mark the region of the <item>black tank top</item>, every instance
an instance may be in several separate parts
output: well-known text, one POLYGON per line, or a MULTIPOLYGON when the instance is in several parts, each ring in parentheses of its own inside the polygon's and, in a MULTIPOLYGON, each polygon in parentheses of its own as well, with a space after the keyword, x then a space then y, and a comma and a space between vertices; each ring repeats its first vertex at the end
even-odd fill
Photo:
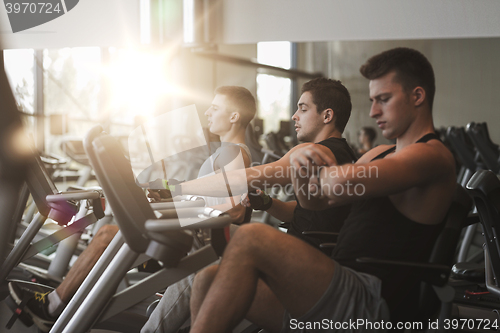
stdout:
MULTIPOLYGON (((401 260, 427 262, 436 239, 443 226, 443 222, 436 225, 427 225, 415 222, 398 211, 389 198, 385 196, 360 200, 352 204, 351 213, 346 220, 340 232, 337 243, 332 255, 333 259, 343 265, 359 271, 375 275, 382 280, 382 295, 387 302, 391 311, 391 317, 401 319, 400 315, 395 315, 401 303, 405 304, 403 308, 408 311, 408 304, 418 304, 418 300, 408 299, 418 295, 418 278, 415 273, 408 270, 386 269, 356 262, 356 258, 367 257, 394 260, 401 260)), ((426 142, 433 139, 440 139, 433 133, 429 133, 416 142, 426 142)), ((373 160, 380 159, 395 151, 395 146, 378 155, 373 160)))
MULTIPOLYGON (((319 248, 320 244, 325 242, 325 238, 301 235, 303 231, 316 231, 339 232, 345 220, 350 212, 351 205, 347 205, 329 208, 321 211, 314 211, 303 208, 297 200, 297 205, 294 211, 294 215, 287 233, 296 236, 324 252, 324 254, 331 255, 332 249, 323 249, 319 248)), ((354 163, 357 159, 355 153, 350 147, 345 139, 341 138, 329 138, 318 143, 330 149, 334 155, 339 165, 349 163, 354 163)))

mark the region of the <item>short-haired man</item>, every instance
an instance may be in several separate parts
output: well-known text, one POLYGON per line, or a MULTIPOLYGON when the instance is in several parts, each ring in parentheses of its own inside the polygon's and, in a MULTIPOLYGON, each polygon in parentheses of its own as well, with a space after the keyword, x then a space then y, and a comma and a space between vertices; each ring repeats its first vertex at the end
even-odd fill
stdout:
MULTIPOLYGON (((293 168, 294 186, 309 185, 310 192, 296 191, 301 204, 308 209, 322 208, 326 205, 353 203, 352 209, 341 230, 332 259, 319 251, 265 225, 251 224, 240 228, 226 249, 220 266, 207 268, 197 276, 193 289, 191 307, 193 322, 191 333, 206 332, 227 332, 245 316, 270 332, 304 331, 299 327, 327 322, 321 331, 334 332, 336 326, 327 323, 347 322, 360 318, 373 322, 388 319, 389 308, 392 321, 405 320, 405 306, 417 303, 414 292, 420 284, 401 271, 383 270, 355 263, 357 257, 374 257, 384 259, 426 261, 441 226, 456 186, 453 156, 434 134, 431 110, 435 88, 432 66, 420 52, 405 48, 396 48, 372 57, 361 69, 361 73, 370 80, 371 117, 375 119, 385 138, 396 139, 395 147, 379 146, 367 153, 355 164, 337 166, 332 153, 317 144, 295 151, 289 158, 293 168), (376 174, 368 175, 369 168, 377 170, 376 174), (358 192, 353 196, 353 191, 357 186, 358 192)), ((369 329, 358 327, 360 331, 369 329)))
MULTIPOLYGON (((249 167, 251 160, 250 152, 244 141, 246 128, 256 113, 256 104, 253 95, 245 87, 231 86, 223 86, 216 89, 214 98, 209 109, 204 113, 208 118, 210 132, 220 136, 221 146, 205 162, 201 167, 198 176, 201 177, 218 172, 216 162, 218 158, 227 154, 234 156, 235 151, 241 154, 243 163, 237 163, 226 165, 226 170, 249 167)), ((26 304, 25 311, 31 315, 36 325, 43 331, 48 331, 54 322, 74 295, 90 271, 118 231, 118 225, 104 225, 98 231, 89 245, 82 253, 71 268, 63 281, 53 292, 46 294, 32 293, 31 298, 26 304)), ((205 198, 206 205, 228 212, 233 222, 238 224, 243 222, 246 214, 246 208, 240 205, 231 206, 230 198, 205 198)), ((23 298, 24 291, 17 287, 17 283, 13 282, 8 285, 12 296, 19 304, 23 298)), ((149 196, 160 200, 158 192, 152 191, 149 196)), ((239 196, 232 200, 239 202, 239 196)), ((175 288, 169 288, 171 292, 175 288)))
MULTIPOLYGON (((238 163, 238 158, 223 167, 227 171, 242 169, 251 165, 251 155, 249 149, 244 143, 246 128, 255 115, 256 109, 255 99, 246 88, 233 86, 223 86, 216 89, 214 98, 210 108, 204 113, 208 118, 209 131, 220 136, 221 146, 204 162, 199 171, 198 178, 206 177, 220 172, 219 160, 227 159, 232 160, 240 150, 245 164, 238 163)), ((150 316, 148 320, 140 332, 176 332, 189 318, 190 314, 189 307, 191 288, 194 278, 193 274, 167 288, 160 302, 150 316)), ((216 197, 204 196, 205 202, 207 206, 229 213, 233 224, 248 222, 245 218, 250 217, 244 206, 238 204, 241 196, 227 197, 216 197)), ((193 252, 204 245, 203 240, 195 237, 193 252)), ((155 191, 150 191, 148 196, 158 199, 155 191)))
MULTIPOLYGON (((198 174, 198 178, 209 176, 219 172, 218 164, 218 160, 227 157, 231 158, 241 151, 244 165, 235 165, 239 162, 236 158, 234 163, 225 166, 225 171, 247 167, 251 164, 251 154, 249 149, 245 143, 245 134, 247 126, 254 117, 256 113, 256 103, 254 97, 247 88, 236 86, 220 86, 215 91, 215 95, 210 106, 205 113, 208 119, 208 128, 211 133, 220 136, 221 145, 202 165, 198 174)), ((231 199, 221 197, 217 198, 211 197, 205 197, 205 202, 207 206, 224 211, 228 211, 236 224, 242 224, 246 209, 238 204, 233 209, 231 199)), ((151 189, 147 196, 157 201, 161 199, 161 192, 168 192, 160 189, 160 193, 151 189)))

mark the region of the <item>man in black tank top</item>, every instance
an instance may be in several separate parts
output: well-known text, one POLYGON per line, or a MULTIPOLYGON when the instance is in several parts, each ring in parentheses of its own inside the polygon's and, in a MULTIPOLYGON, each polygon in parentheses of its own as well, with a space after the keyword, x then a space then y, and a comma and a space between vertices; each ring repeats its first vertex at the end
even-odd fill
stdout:
MULTIPOLYGON (((333 248, 320 248, 320 244, 325 243, 325 237, 318 235, 304 235, 303 231, 310 231, 331 232, 338 233, 350 212, 351 208, 350 204, 327 208, 322 210, 311 210, 303 208, 297 200, 290 202, 283 203, 278 199, 274 199, 259 190, 255 199, 256 194, 252 194, 245 196, 241 203, 243 206, 265 211, 284 222, 288 222, 289 226, 287 233, 296 237, 319 249, 327 255, 331 255, 333 248)), ((354 152, 344 138, 331 137, 316 143, 328 148, 335 157, 339 164, 354 163, 357 159, 354 152)))
POLYGON ((375 119, 385 138, 396 139, 395 147, 379 146, 366 153, 356 163, 339 166, 328 149, 319 145, 311 145, 296 151, 289 158, 295 171, 292 176, 299 203, 306 209, 321 209, 329 205, 353 204, 352 210, 341 231, 332 259, 312 248, 267 226, 255 224, 240 228, 227 248, 219 267, 205 269, 195 280, 191 309, 194 320, 191 332, 227 332, 245 316, 270 332, 341 331, 376 331, 367 322, 379 324, 378 328, 389 328, 381 322, 406 320, 396 308, 417 302, 409 297, 401 306, 401 295, 411 297, 417 281, 399 281, 400 272, 379 270, 356 265, 355 257, 375 257, 386 259, 426 260, 450 204, 456 184, 453 157, 443 144, 433 136, 432 104, 435 88, 432 66, 422 54, 412 49, 396 48, 372 57, 361 69, 361 73, 370 80, 371 117, 375 119), (304 185, 310 191, 299 191, 304 185))
MULTIPOLYGON (((296 200, 296 206, 294 210, 292 219, 287 233, 295 236, 318 248, 328 255, 331 254, 332 248, 319 248, 320 244, 326 242, 324 237, 302 235, 304 231, 310 231, 339 232, 345 220, 349 214, 351 209, 351 204, 331 207, 321 210, 311 210, 303 208, 298 200, 296 200)), ((332 137, 317 143, 320 145, 327 147, 335 157, 339 165, 356 162, 357 158, 345 139, 332 137)))

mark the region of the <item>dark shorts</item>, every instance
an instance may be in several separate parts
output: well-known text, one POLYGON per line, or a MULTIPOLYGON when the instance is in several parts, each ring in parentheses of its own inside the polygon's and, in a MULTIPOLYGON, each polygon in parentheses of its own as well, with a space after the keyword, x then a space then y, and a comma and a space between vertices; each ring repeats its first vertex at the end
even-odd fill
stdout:
POLYGON ((334 274, 330 285, 321 298, 306 314, 299 318, 292 318, 289 313, 285 311, 282 333, 295 332, 380 332, 385 331, 386 324, 389 320, 389 311, 385 301, 381 295, 381 283, 380 279, 372 275, 358 272, 343 266, 335 262, 334 274))

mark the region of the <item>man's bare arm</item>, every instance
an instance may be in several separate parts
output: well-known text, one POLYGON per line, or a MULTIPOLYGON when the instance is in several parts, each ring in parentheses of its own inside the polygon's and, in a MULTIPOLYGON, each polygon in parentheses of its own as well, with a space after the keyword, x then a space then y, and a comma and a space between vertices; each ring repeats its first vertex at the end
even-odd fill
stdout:
POLYGON ((313 176, 319 171, 318 167, 323 166, 329 166, 337 164, 334 154, 325 146, 317 144, 308 144, 303 146, 300 150, 296 150, 290 157, 290 163, 293 169, 292 176, 292 183, 294 187, 295 194, 300 203, 307 202, 309 206, 313 206, 318 210, 322 210, 328 208, 328 198, 324 197, 310 195, 309 180, 313 176))
POLYGON ((326 167, 321 170, 318 185, 317 178, 311 178, 310 187, 320 186, 320 198, 327 198, 330 205, 340 205, 352 202, 359 199, 355 193, 357 188, 359 194, 361 190, 364 196, 370 197, 392 195, 416 187, 424 187, 434 181, 438 181, 442 178, 447 177, 454 172, 453 159, 450 152, 440 142, 413 144, 403 149, 390 157, 363 164, 350 164, 339 166, 326 167), (335 187, 344 191, 334 191, 335 187))
POLYGON ((273 199, 273 204, 270 209, 266 210, 270 215, 283 222, 291 222, 293 218, 294 214, 295 206, 296 208, 297 202, 295 201, 284 202, 282 201, 277 199, 273 199))
MULTIPOLYGON (((236 224, 242 224, 244 221, 246 213, 246 208, 240 204, 241 196, 237 194, 236 196, 230 197, 225 198, 225 203, 217 205, 210 207, 227 213, 228 213, 231 219, 231 223, 236 224)), ((240 151, 242 155, 243 159, 243 165, 240 163, 229 163, 225 168, 228 172, 248 168, 251 164, 250 158, 245 151, 240 146, 240 151)))
MULTIPOLYGON (((297 204, 296 200, 285 202, 273 198, 272 201, 271 207, 265 210, 269 214, 279 220, 283 222, 291 222, 293 218, 295 208, 297 204)), ((241 204, 242 206, 259 210, 265 209, 263 206, 264 203, 261 201, 259 202, 260 206, 258 205, 256 206, 252 205, 252 201, 249 196, 256 194, 250 194, 242 196, 241 204)), ((260 190, 257 190, 257 194, 260 195, 260 190)))
MULTIPOLYGON (((237 195, 245 193, 250 190, 261 189, 275 185, 285 186, 291 182, 291 174, 289 157, 293 152, 308 144, 301 144, 293 148, 279 160, 271 163, 252 167, 241 170, 235 170, 226 172, 226 176, 231 187, 233 195, 237 195)), ((183 183, 181 184, 182 194, 214 196, 227 196, 227 187, 223 175, 219 173, 215 175, 201 178, 183 183)))

